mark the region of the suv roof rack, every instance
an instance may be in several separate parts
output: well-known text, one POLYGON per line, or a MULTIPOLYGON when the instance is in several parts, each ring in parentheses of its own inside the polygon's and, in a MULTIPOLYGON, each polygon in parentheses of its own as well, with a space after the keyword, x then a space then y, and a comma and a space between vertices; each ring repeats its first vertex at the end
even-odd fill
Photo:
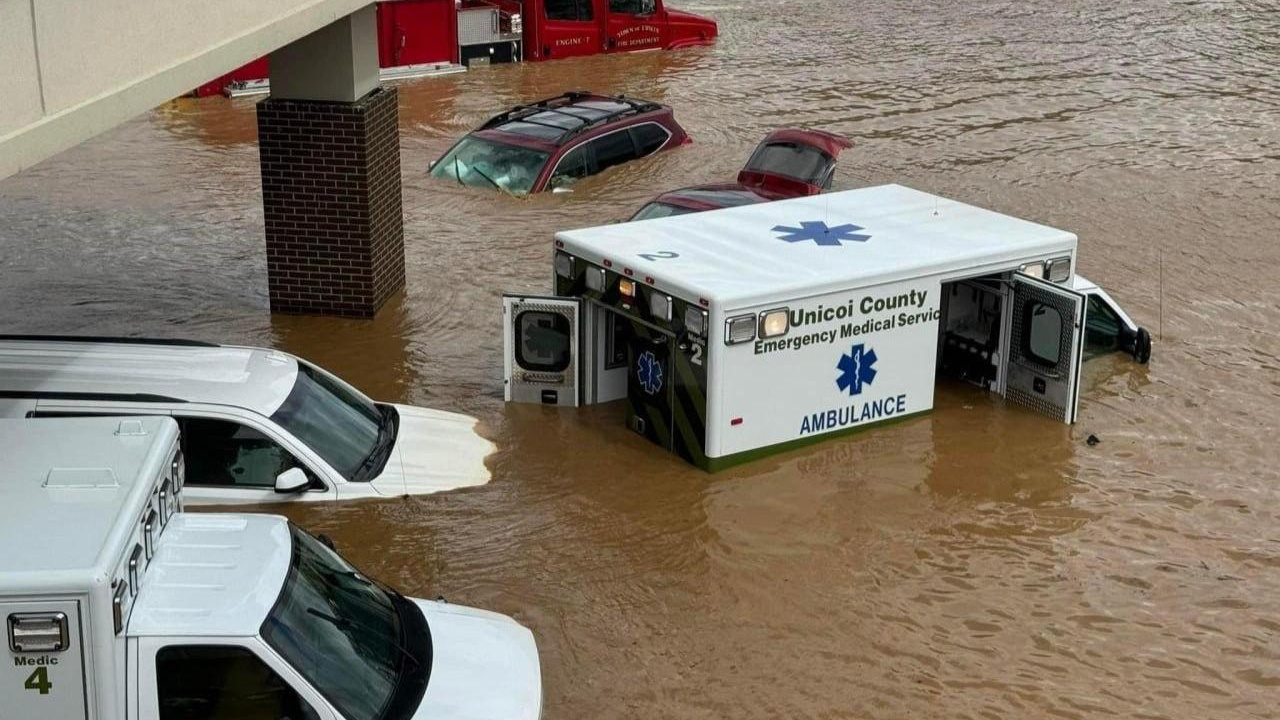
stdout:
POLYGON ((147 338, 102 336, 58 335, 44 335, 0 334, 0 341, 66 342, 81 343, 96 343, 158 345, 194 347, 222 347, 215 343, 194 340, 174 338, 147 338))
POLYGON ((657 103, 629 98, 624 95, 611 96, 582 91, 570 91, 559 95, 527 104, 518 105, 505 112, 493 117, 478 128, 482 130, 492 129, 509 122, 520 122, 549 127, 563 131, 557 141, 561 142, 586 130, 609 122, 621 117, 661 109, 661 105, 657 103), (587 119, 575 114, 562 111, 561 108, 591 98, 613 101, 623 104, 625 108, 594 119, 587 119), (530 120, 530 116, 543 112, 551 112, 572 118, 581 124, 577 127, 566 129, 556 125, 530 120))

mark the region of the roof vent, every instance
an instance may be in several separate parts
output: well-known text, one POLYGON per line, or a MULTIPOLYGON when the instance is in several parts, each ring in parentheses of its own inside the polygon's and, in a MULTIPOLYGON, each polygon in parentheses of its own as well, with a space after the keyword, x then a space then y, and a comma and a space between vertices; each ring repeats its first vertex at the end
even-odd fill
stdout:
POLYGON ((120 422, 114 435, 121 436, 145 436, 147 433, 143 425, 142 421, 134 419, 127 419, 120 422))
POLYGON ((113 470, 109 468, 53 468, 49 472, 42 486, 48 488, 117 488, 119 484, 113 470))

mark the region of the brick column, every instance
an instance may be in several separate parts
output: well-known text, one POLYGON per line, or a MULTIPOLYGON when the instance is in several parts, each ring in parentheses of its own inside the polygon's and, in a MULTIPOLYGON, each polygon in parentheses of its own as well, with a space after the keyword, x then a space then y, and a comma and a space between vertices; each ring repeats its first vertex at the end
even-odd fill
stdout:
POLYGON ((404 286, 405 277, 397 96, 395 88, 375 88, 354 102, 269 98, 259 103, 257 110, 270 302, 272 312, 371 318, 390 295, 404 286))

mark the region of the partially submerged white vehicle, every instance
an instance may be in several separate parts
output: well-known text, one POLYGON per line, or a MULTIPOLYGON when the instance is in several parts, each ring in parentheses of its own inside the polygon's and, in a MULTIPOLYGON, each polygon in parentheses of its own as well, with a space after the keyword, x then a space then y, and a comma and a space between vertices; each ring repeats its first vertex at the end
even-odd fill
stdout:
POLYGON ((312 364, 282 351, 187 341, 0 335, 0 417, 59 417, 97 415, 164 414, 178 419, 188 465, 188 501, 194 504, 265 503, 292 500, 346 499, 431 493, 486 483, 490 477, 484 461, 494 445, 477 434, 475 417, 406 405, 374 402, 344 381, 312 364))
POLYGON ((0 661, 0 714, 7 720, 421 720, 463 717, 479 720, 536 720, 541 712, 541 678, 536 647, 530 631, 503 615, 440 602, 411 599, 359 573, 326 544, 276 515, 184 513, 184 463, 175 422, 167 417, 0 420, 0 548, 0 615, 7 637, 0 661))
POLYGON ((1123 351, 1146 363, 1151 340, 1099 287, 1076 275, 1076 235, 900 186, 886 186, 556 233, 553 296, 509 295, 504 298, 505 394, 507 401, 575 405, 627 399, 629 427, 708 471, 855 429, 932 410, 935 384, 944 376, 972 382, 1028 408, 1070 424, 1077 418, 1081 361, 1086 354, 1123 351))

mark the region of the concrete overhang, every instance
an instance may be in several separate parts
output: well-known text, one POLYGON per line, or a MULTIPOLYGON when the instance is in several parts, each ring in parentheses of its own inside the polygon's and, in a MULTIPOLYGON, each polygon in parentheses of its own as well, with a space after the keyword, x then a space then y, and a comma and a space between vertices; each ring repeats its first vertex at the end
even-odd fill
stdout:
POLYGON ((0 180, 20 171, 253 60, 270 53, 372 4, 370 0, 100 0, 74 4, 61 0, 13 0, 0 3, 0 66, 7 71, 0 74, 0 180))

